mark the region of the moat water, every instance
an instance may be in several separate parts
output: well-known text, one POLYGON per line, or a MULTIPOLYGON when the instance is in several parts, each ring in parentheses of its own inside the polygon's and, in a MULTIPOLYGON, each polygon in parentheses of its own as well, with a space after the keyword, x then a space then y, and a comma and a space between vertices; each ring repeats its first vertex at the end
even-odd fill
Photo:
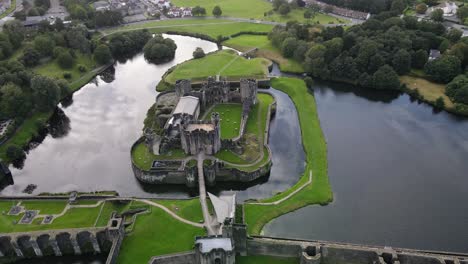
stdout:
MULTIPOLYGON (((411 101, 406 94, 347 88, 342 85, 316 84, 315 93, 319 115, 328 146, 329 174, 335 201, 326 207, 310 206, 280 217, 265 227, 265 234, 311 239, 330 240, 393 246, 468 252, 467 236, 468 208, 466 201, 468 189, 468 121, 443 112, 435 113, 430 106, 411 101)), ((140 184, 132 175, 129 148, 140 135, 147 109, 154 103, 157 94, 154 89, 164 73, 171 67, 191 58, 195 47, 201 47, 207 52, 216 50, 218 46, 209 42, 189 37, 171 36, 178 45, 175 61, 161 65, 148 64, 141 54, 125 62, 119 63, 74 94, 72 99, 62 103, 50 123, 50 133, 34 148, 30 150, 21 170, 12 168, 14 184, 3 189, 1 195, 24 195, 23 191, 28 184, 38 185, 33 193, 78 191, 117 190, 122 196, 165 197, 187 197, 196 195, 196 191, 182 187, 157 187, 140 184)), ((274 165, 269 177, 249 185, 222 185, 208 190, 215 193, 237 189, 239 199, 267 197, 294 184, 304 169, 304 158, 297 115, 293 103, 285 94, 272 89, 278 103, 277 112, 271 124, 270 139, 274 165)))

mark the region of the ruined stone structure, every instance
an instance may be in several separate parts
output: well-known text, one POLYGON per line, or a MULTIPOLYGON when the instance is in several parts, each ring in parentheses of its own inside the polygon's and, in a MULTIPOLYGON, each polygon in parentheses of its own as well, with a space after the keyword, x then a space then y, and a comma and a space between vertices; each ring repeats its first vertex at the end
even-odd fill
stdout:
POLYGON ((180 128, 181 145, 185 153, 188 154, 195 155, 201 151, 208 155, 213 155, 217 153, 221 148, 220 122, 219 113, 212 113, 211 119, 212 120, 208 122, 204 121, 193 121, 183 122, 180 128))
POLYGON ((59 230, 50 230, 16 233, 10 233, 0 234, 0 257, 8 257, 31 258, 47 256, 52 256, 75 255, 109 252, 108 258, 106 264, 116 263, 116 259, 124 236, 124 225, 121 218, 112 218, 107 227, 99 228, 82 228, 59 230))

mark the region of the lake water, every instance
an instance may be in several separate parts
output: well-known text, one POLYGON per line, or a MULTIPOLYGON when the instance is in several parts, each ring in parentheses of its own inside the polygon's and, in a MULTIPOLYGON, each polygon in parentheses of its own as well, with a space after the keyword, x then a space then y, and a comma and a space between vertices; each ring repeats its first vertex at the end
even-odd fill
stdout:
POLYGON ((468 252, 468 161, 468 120, 443 112, 435 113, 431 107, 411 100, 409 96, 393 92, 385 92, 354 88, 344 88, 340 85, 318 84, 315 88, 315 95, 322 127, 328 144, 329 177, 334 195, 334 202, 326 206, 309 206, 278 218, 264 228, 265 235, 383 245, 401 247, 468 252))

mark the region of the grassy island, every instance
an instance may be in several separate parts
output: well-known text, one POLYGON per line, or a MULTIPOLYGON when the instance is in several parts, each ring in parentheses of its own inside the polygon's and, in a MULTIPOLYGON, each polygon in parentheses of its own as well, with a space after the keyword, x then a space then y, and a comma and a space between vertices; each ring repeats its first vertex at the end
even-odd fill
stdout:
POLYGON ((272 62, 262 58, 257 58, 250 60, 240 56, 233 50, 223 50, 218 52, 212 53, 203 58, 190 60, 175 67, 165 78, 166 82, 173 85, 176 80, 190 78, 193 82, 198 81, 206 80, 206 77, 220 75, 229 79, 227 80, 237 80, 240 78, 252 78, 259 79, 266 78, 268 74, 268 67, 272 62))
POLYGON ((327 170, 327 149, 326 142, 321 129, 316 107, 314 96, 308 90, 305 84, 302 80, 293 78, 280 78, 272 80, 272 87, 284 92, 288 94, 294 103, 298 113, 301 126, 302 139, 307 161, 305 172, 296 185, 284 192, 259 202, 264 204, 249 202, 244 205, 245 209, 245 218, 248 225, 250 234, 259 234, 266 223, 279 216, 311 204, 328 204, 333 198, 330 183, 329 185, 327 170), (313 178, 312 183, 308 183, 310 172, 312 172, 313 178), (277 204, 272 204, 276 201, 280 202, 277 204), (292 196, 288 196, 297 190, 292 196))

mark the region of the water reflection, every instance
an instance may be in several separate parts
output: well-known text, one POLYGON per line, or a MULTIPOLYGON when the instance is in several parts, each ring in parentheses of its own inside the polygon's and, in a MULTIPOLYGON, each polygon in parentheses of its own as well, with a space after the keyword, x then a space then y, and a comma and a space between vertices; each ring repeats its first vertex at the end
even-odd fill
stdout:
POLYGON ((468 156, 468 123, 466 119, 443 112, 433 114, 432 107, 410 100, 409 95, 401 95, 391 100, 372 100, 374 91, 370 90, 364 91, 367 95, 345 92, 337 85, 332 86, 319 84, 314 90, 323 131, 327 139, 330 182, 334 193, 334 202, 327 206, 310 206, 280 217, 265 227, 265 234, 292 237, 428 249, 468 252, 466 240, 468 236, 468 204, 464 202, 468 193, 468 164, 465 160, 468 156))

